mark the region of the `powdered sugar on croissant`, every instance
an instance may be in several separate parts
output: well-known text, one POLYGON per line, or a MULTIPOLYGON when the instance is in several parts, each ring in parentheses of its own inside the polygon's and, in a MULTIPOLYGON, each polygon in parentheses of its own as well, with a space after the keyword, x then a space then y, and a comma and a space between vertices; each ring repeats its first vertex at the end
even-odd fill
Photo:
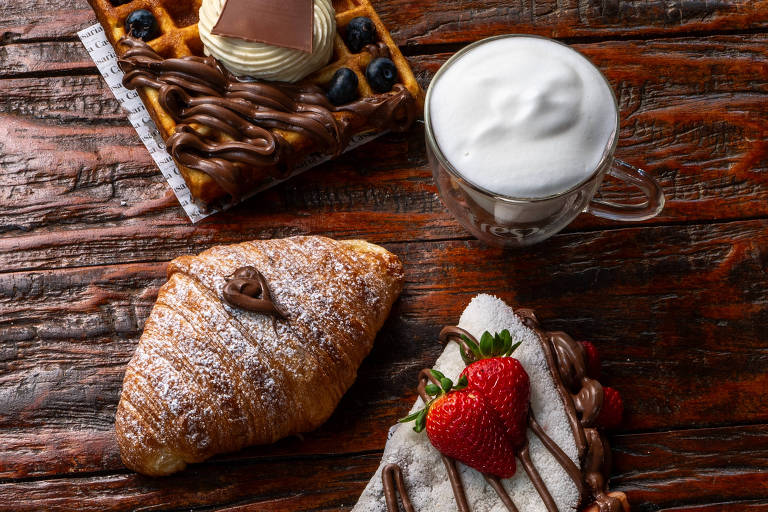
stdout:
POLYGON ((315 429, 328 418, 356 376, 358 367, 371 348, 375 337, 402 288, 403 272, 398 258, 382 248, 362 241, 336 241, 320 237, 298 237, 214 247, 196 256, 184 256, 169 263, 168 281, 161 289, 137 349, 127 369, 116 419, 116 432, 123 462, 130 468, 148 475, 167 475, 218 453, 231 452, 250 445, 271 443, 286 436, 315 429), (221 293, 231 275, 248 265, 262 274, 276 309, 285 317, 241 309, 224 301, 221 293))

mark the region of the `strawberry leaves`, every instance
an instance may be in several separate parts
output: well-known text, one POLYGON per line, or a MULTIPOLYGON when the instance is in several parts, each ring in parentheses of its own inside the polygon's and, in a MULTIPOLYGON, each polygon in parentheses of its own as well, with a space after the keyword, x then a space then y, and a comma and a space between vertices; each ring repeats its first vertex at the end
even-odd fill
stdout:
POLYGON ((423 431, 426 425, 426 420, 428 411, 431 405, 437 397, 444 395, 452 391, 459 391, 466 388, 468 384, 468 378, 463 374, 455 384, 441 372, 432 368, 429 372, 432 378, 429 384, 424 385, 424 393, 432 398, 426 404, 424 408, 398 420, 401 423, 415 422, 413 429, 417 433, 423 431), (440 384, 435 384, 436 381, 440 384))
MULTIPOLYGON (((461 358, 468 365, 477 361, 499 357, 508 357, 517 349, 521 342, 514 343, 508 330, 505 329, 495 334, 485 331, 478 342, 465 334, 459 335, 462 341, 459 345, 461 358)), ((456 384, 438 370, 432 369, 428 370, 429 380, 423 387, 422 399, 426 396, 426 407, 398 420, 401 424, 414 421, 414 431, 422 432, 426 425, 426 420, 429 409, 436 399, 453 391, 458 391, 466 389, 468 385, 468 377, 463 373, 456 384)))
POLYGON ((474 361, 474 354, 479 354, 480 350, 479 346, 471 339, 467 336, 463 334, 459 335, 464 342, 464 344, 460 344, 460 354, 465 364, 469 364, 474 361), (468 354, 464 346, 468 347, 472 355, 468 354))
POLYGON ((460 390, 465 388, 468 383, 466 377, 464 376, 454 385, 453 381, 445 376, 443 373, 437 370, 431 369, 430 372, 433 377, 440 383, 439 387, 433 383, 430 384, 425 387, 425 392, 429 395, 433 396, 450 392, 452 390, 460 390))
POLYGON ((460 353, 465 364, 470 364, 474 361, 496 357, 506 357, 511 355, 519 346, 522 342, 513 343, 509 330, 504 329, 500 332, 492 335, 489 331, 485 331, 481 337, 479 343, 477 343, 469 337, 465 335, 459 335, 464 343, 460 344, 460 353))
POLYGON ((483 355, 493 352, 494 347, 496 339, 500 339, 500 335, 498 333, 496 336, 492 335, 486 330, 481 337, 480 342, 480 354, 483 355))
POLYGON ((416 420, 413 429, 415 432, 419 433, 423 431, 426 425, 426 420, 428 408, 424 408, 398 420, 401 423, 405 423, 416 420))

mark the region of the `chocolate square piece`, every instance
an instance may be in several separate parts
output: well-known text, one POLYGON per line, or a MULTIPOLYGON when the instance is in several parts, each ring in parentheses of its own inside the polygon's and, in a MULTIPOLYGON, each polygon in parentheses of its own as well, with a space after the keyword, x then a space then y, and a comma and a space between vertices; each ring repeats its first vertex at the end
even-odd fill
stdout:
POLYGON ((314 17, 314 0, 227 0, 219 19, 212 30, 212 34, 300 50, 308 53, 312 52, 314 17))

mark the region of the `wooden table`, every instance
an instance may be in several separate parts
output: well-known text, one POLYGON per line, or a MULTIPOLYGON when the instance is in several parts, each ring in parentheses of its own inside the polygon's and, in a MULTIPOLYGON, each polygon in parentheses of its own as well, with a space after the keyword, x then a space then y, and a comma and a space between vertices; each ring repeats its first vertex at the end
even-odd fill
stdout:
MULTIPOLYGON (((484 291, 537 310, 545 325, 596 343, 604 359, 604 382, 622 391, 627 411, 624 429, 612 436, 614 459, 612 486, 627 493, 636 511, 768 510, 768 80, 768 0, 467 0, 373 1, 425 87, 442 62, 468 42, 507 31, 542 34, 573 44, 603 70, 617 91, 623 116, 619 156, 652 172, 663 185, 669 202, 661 217, 638 225, 617 224, 582 215, 567 231, 532 249, 510 252, 484 247, 466 234, 438 200, 425 157, 422 129, 387 136, 198 225, 190 224, 74 34, 95 20, 85 0, 0 0, 0 421, 0 510, 348 510, 379 463, 388 427, 411 406, 417 370, 432 364, 441 350, 435 339, 441 325, 454 322, 473 294, 484 291), (170 259, 217 244, 309 233, 342 238, 363 237, 401 255, 407 270, 406 289, 353 386, 328 424, 310 435, 213 459, 167 479, 149 479, 122 468, 112 431, 121 380, 170 259)), ((627 193, 608 187, 607 197, 625 197, 627 193)))

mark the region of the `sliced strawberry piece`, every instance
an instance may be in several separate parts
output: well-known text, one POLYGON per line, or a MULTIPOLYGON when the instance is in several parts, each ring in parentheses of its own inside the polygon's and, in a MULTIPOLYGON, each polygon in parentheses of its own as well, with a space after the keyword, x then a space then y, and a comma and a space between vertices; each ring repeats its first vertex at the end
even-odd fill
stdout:
POLYGON ((590 341, 583 341, 579 342, 584 349, 585 355, 586 371, 588 376, 594 379, 598 379, 600 377, 601 369, 601 364, 597 348, 590 341))
POLYGON ((516 472, 515 453, 504 432, 504 427, 484 398, 477 392, 467 389, 438 396, 431 404, 426 417, 426 432, 433 446, 444 455, 451 457, 481 472, 490 474, 503 478, 510 478, 516 472))
POLYGON ((607 429, 613 429, 618 427, 622 423, 623 409, 623 401, 618 391, 609 387, 603 387, 604 394, 603 405, 599 413, 597 420, 597 424, 607 429))
POLYGON ((530 395, 530 386, 529 377, 522 365, 517 359, 510 357, 497 357, 486 359, 482 359, 471 364, 462 371, 461 376, 466 376, 468 380, 468 388, 480 393, 502 422, 507 436, 515 450, 525 444, 530 395))

